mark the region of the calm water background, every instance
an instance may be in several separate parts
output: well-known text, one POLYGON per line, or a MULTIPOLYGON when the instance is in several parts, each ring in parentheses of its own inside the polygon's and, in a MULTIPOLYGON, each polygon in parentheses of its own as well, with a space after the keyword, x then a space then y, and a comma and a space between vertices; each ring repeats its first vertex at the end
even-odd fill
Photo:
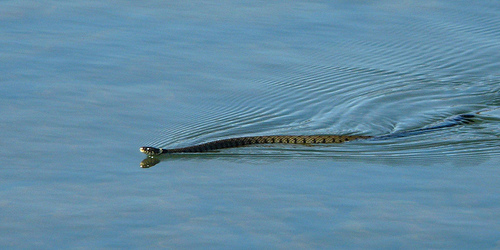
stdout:
POLYGON ((0 246, 19 248, 113 248, 179 247, 256 248, 364 247, 500 248, 500 109, 500 4, 496 1, 385 1, 182 1, 0 1, 0 138, 2 166, 0 173, 0 246), (260 146, 224 150, 220 152, 163 158, 157 166, 142 170, 138 164, 145 158, 137 149, 143 145, 175 147, 235 136, 278 134, 352 134, 379 135, 425 127, 461 113, 477 113, 476 123, 408 137, 381 141, 359 141, 338 145, 298 146, 260 146))

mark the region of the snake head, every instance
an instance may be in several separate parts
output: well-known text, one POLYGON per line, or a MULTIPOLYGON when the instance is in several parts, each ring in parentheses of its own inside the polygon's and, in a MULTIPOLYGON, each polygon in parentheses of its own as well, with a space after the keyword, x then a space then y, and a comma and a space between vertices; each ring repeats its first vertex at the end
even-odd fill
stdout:
POLYGON ((162 154, 163 153, 163 149, 159 148, 151 147, 141 147, 140 150, 143 153, 149 156, 153 156, 162 154))

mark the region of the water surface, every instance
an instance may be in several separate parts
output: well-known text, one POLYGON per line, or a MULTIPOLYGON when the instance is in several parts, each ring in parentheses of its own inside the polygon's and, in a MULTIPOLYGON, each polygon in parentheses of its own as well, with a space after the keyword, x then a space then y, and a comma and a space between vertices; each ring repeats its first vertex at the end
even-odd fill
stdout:
POLYGON ((3 1, 0 5, 0 102, 0 140, 2 165, 0 191, 0 246, 15 248, 137 248, 154 247, 177 248, 312 248, 411 248, 498 248, 500 234, 499 191, 500 135, 500 5, 494 1, 422 1, 414 2, 389 0, 364 3, 360 1, 273 2, 195 1, 184 2, 152 1, 145 3, 115 2, 3 1), (138 151, 139 146, 177 147, 237 136, 284 134, 344 134, 381 135, 426 127, 458 114, 475 114, 474 123, 411 136, 380 141, 370 140, 331 145, 266 145, 223 150, 219 152, 165 157, 154 167, 142 170, 138 164, 146 157, 138 151))

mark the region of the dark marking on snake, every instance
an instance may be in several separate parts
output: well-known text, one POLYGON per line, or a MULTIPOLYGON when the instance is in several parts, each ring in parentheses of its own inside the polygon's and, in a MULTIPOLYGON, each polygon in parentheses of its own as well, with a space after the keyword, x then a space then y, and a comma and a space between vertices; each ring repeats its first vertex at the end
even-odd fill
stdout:
POLYGON ((293 144, 328 143, 339 143, 363 139, 376 139, 381 140, 401 137, 429 132, 439 129, 465 124, 469 124, 474 122, 473 118, 476 117, 472 114, 460 114, 447 119, 437 125, 413 130, 403 131, 380 136, 358 135, 280 135, 262 136, 240 137, 218 140, 205 143, 188 147, 168 149, 165 149, 153 147, 141 147, 140 151, 149 156, 155 156, 165 154, 201 152, 205 152, 228 148, 259 144, 289 143, 293 144))

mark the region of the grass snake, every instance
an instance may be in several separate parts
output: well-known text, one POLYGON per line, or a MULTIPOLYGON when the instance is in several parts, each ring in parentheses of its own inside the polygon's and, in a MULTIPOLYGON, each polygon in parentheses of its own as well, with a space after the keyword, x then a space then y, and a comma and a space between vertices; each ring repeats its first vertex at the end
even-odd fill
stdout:
POLYGON ((168 149, 152 147, 141 147, 140 151, 149 156, 154 156, 166 154, 181 153, 196 153, 213 151, 221 149, 238 147, 250 145, 263 144, 283 143, 290 144, 308 144, 331 143, 340 143, 362 139, 388 139, 402 137, 431 131, 443 128, 464 124, 472 123, 475 116, 472 114, 460 114, 447 119, 436 125, 413 130, 402 131, 380 136, 356 135, 272 135, 260 136, 238 137, 213 141, 205 143, 187 147, 168 149))

